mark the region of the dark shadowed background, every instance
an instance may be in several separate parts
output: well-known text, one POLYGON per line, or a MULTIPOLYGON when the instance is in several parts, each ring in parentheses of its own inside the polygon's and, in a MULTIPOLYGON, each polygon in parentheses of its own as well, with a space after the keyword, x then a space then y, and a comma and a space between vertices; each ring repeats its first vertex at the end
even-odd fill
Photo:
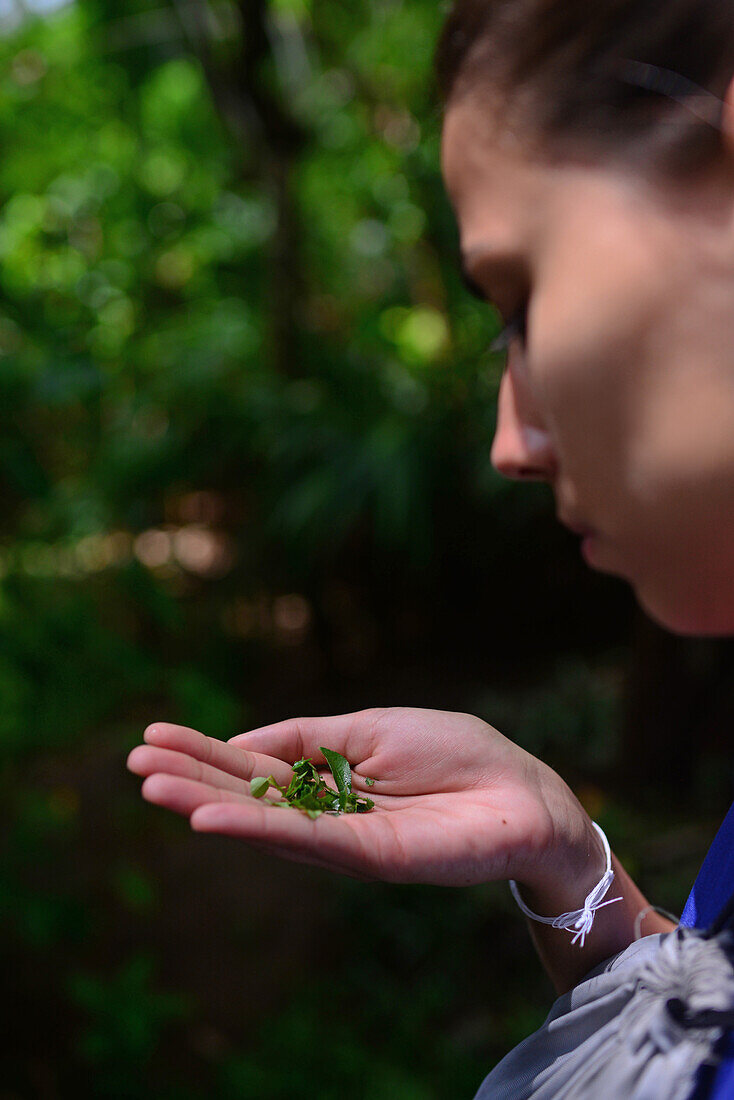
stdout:
POLYGON ((504 482, 489 465, 501 357, 486 354, 499 316, 467 298, 455 269, 456 234, 438 167, 440 117, 430 67, 443 7, 432 0, 84 0, 60 5, 0 1, 0 663, 2 996, 13 1017, 4 1034, 0 1097, 253 1100, 316 1096, 421 1100, 469 1099, 496 1059, 543 1020, 553 996, 505 884, 463 889, 368 885, 252 852, 232 839, 190 835, 187 823, 143 802, 124 759, 151 720, 175 720, 221 738, 285 717, 346 712, 375 704, 432 707, 476 713, 555 766, 571 783, 653 901, 679 913, 701 858, 732 796, 731 725, 734 709, 734 649, 729 641, 677 639, 647 621, 624 584, 586 569, 574 538, 557 525, 549 488, 504 482))

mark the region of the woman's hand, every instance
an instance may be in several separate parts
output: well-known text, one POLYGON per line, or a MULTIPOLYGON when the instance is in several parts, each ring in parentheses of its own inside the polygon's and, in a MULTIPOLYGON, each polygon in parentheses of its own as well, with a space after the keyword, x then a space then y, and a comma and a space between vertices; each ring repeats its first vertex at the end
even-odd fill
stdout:
POLYGON ((408 708, 384 708, 331 717, 290 719, 239 735, 225 743, 180 726, 157 722, 144 731, 145 744, 134 749, 127 760, 130 770, 146 778, 141 791, 147 800, 190 817, 192 829, 238 837, 268 852, 363 879, 461 886, 513 877, 538 894, 548 896, 566 875, 576 876, 591 861, 591 876, 600 877, 600 846, 587 815, 558 775, 478 718, 467 714, 408 708), (359 814, 323 815, 314 820, 295 810, 274 807, 249 795, 249 779, 272 774, 280 784, 288 784, 296 760, 310 756, 331 787, 331 777, 319 749, 320 745, 339 751, 352 765, 354 791, 374 799, 374 811, 359 814), (374 786, 366 786, 366 777, 375 778, 374 786))

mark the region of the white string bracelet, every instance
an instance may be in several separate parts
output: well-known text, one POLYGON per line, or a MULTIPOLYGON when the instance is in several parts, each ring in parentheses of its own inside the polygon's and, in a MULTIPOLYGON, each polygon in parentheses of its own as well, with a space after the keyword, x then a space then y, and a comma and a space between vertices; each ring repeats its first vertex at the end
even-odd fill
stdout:
POLYGON ((676 925, 680 924, 680 917, 673 914, 661 907, 653 905, 649 905, 638 913, 635 920, 634 933, 634 939, 638 941, 641 937, 641 925, 647 915, 651 912, 655 912, 661 914, 672 921, 676 925))
POLYGON ((611 854, 609 844, 605 834, 596 822, 592 822, 602 841, 606 858, 606 870, 600 881, 587 896, 583 908, 554 917, 545 917, 532 912, 521 899, 516 882, 510 879, 509 884, 515 901, 526 916, 535 921, 561 929, 565 929, 572 933, 572 942, 574 946, 580 939, 580 947, 584 947, 586 936, 592 928, 596 911, 603 907, 622 900, 622 896, 604 901, 602 900, 609 890, 615 876, 611 866, 611 854))

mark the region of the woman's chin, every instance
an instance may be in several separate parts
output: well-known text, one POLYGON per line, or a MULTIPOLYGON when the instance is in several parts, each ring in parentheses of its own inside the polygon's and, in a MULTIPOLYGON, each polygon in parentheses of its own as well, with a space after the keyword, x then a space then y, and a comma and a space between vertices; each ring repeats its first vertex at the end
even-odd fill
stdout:
POLYGON ((708 601, 699 601, 694 605, 682 601, 678 603, 672 600, 664 601, 658 598, 652 598, 636 588, 635 592, 640 606, 652 621, 671 633, 688 637, 719 637, 734 636, 734 599, 728 602, 715 599, 708 601))

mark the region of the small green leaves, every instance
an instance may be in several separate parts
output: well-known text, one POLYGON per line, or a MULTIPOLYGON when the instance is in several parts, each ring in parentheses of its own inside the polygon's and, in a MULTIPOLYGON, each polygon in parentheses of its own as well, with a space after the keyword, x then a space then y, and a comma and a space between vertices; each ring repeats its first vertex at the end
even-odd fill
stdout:
POLYGON ((270 779, 263 777, 254 777, 250 782, 250 794, 255 798, 261 798, 270 787, 270 779))
MULTIPOLYGON (((321 747, 321 751, 326 759, 337 786, 337 792, 327 786, 310 758, 302 758, 293 765, 293 775, 287 789, 278 784, 272 775, 265 777, 254 777, 250 782, 250 792, 254 798, 262 798, 270 787, 274 787, 282 797, 275 801, 268 800, 269 805, 296 808, 314 820, 323 813, 366 813, 374 807, 374 800, 360 797, 352 791, 351 767, 346 759, 339 752, 321 747)), ((375 780, 366 780, 367 785, 373 785, 375 780)))
POLYGON ((335 751, 320 747, 320 750, 326 759, 335 781, 340 792, 351 791, 351 771, 349 763, 342 755, 335 751))
POLYGON ((366 785, 366 786, 370 787, 374 786, 375 782, 376 781, 372 778, 368 778, 366 777, 364 781, 366 785))

